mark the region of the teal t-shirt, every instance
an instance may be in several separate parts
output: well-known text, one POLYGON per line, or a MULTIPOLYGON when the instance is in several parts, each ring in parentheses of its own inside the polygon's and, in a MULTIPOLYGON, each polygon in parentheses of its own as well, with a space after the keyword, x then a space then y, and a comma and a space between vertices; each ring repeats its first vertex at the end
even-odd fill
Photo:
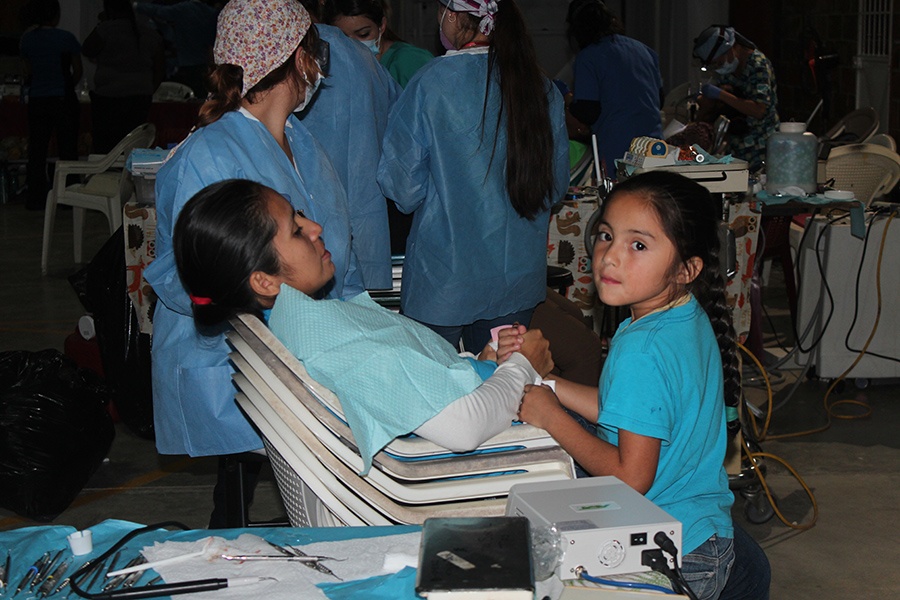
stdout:
POLYGON ((734 537, 730 510, 733 500, 724 466, 727 438, 725 425, 722 366, 719 348, 709 318, 693 296, 687 304, 648 315, 633 323, 630 318, 622 323, 614 336, 600 380, 600 404, 598 436, 617 446, 619 429, 662 440, 655 481, 645 496, 683 524, 682 554, 690 553, 714 534, 727 538, 734 537))

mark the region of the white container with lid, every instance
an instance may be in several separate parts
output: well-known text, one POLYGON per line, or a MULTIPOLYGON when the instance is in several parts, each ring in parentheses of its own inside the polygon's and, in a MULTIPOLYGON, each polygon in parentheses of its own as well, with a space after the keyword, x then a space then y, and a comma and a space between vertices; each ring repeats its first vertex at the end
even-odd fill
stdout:
POLYGON ((770 135, 767 142, 766 175, 766 191, 773 195, 788 187, 799 187, 809 194, 817 191, 816 177, 818 140, 815 135, 806 131, 804 123, 786 122, 780 124, 778 131, 770 135))

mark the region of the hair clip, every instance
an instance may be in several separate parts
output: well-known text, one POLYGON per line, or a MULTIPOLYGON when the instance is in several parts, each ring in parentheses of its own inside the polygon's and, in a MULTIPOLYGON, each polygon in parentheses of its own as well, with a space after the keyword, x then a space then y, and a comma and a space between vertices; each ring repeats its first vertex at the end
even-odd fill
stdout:
POLYGON ((202 306, 209 305, 213 303, 211 298, 206 297, 196 296, 192 294, 188 294, 190 299, 195 305, 202 306))

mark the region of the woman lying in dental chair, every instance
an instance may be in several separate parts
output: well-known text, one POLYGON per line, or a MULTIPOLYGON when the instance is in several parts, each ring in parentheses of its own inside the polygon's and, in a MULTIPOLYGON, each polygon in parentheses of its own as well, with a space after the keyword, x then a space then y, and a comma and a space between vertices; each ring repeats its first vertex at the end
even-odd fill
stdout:
POLYGON ((202 189, 184 207, 174 228, 173 245, 179 276, 190 296, 197 328, 214 328, 238 312, 252 312, 262 317, 285 346, 302 361, 312 377, 338 395, 368 471, 373 456, 394 438, 412 432, 455 452, 470 451, 509 426, 516 416, 524 388, 549 372, 553 366, 547 343, 539 331, 517 326, 499 331, 496 350, 488 344, 478 358, 459 356, 451 345, 428 328, 379 306, 364 293, 348 301, 313 299, 331 281, 335 269, 318 224, 306 218, 282 196, 266 186, 246 180, 227 180, 202 189))

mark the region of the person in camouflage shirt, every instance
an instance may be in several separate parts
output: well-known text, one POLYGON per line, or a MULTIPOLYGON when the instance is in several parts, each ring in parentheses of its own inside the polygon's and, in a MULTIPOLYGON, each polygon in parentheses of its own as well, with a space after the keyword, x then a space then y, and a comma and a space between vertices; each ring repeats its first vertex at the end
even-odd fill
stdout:
POLYGON ((702 32, 694 42, 694 56, 700 59, 703 65, 714 70, 716 74, 712 81, 701 86, 701 96, 709 100, 719 101, 738 115, 726 136, 732 156, 748 161, 751 171, 757 170, 765 160, 766 143, 770 134, 777 130, 779 123, 776 82, 773 67, 764 54, 749 40, 740 35, 732 27, 712 26, 702 32))

